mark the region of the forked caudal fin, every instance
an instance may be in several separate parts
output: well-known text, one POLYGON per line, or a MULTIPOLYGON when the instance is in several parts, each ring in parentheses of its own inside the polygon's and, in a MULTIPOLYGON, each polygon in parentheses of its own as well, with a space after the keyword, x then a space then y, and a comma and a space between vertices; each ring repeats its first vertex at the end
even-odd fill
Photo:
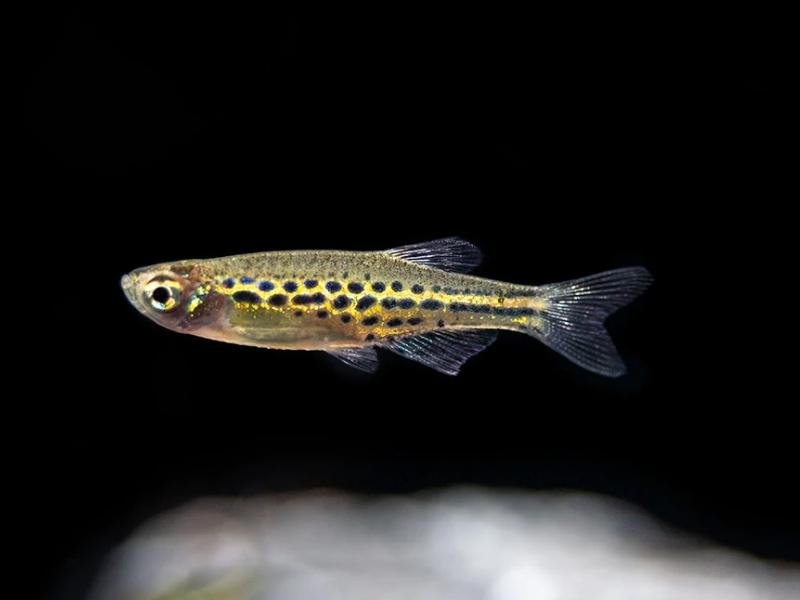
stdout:
POLYGON ((543 308, 535 319, 536 325, 531 327, 531 334, 547 345, 575 363, 591 371, 605 376, 616 377, 625 374, 625 366, 603 324, 606 317, 634 300, 651 284, 653 278, 644 267, 628 267, 600 273, 586 277, 560 283, 537 287, 538 296, 543 302, 543 308))

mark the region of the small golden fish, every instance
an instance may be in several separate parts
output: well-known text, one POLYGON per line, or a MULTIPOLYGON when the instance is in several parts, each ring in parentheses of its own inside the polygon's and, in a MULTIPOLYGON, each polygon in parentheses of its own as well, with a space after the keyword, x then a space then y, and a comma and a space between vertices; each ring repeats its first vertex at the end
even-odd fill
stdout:
POLYGON ((638 296, 651 283, 651 275, 642 267, 622 268, 562 283, 537 286, 517 285, 463 274, 480 264, 481 252, 473 245, 456 237, 384 250, 367 252, 314 250, 266 252, 211 259, 170 262, 138 269, 122 277, 121 285, 131 303, 146 316, 168 329, 211 339, 266 348, 326 351, 352 366, 370 372, 378 367, 375 346, 386 348, 442 372, 455 376, 465 361, 494 342, 497 330, 515 330, 531 335, 584 368, 606 376, 620 376, 626 369, 602 323, 606 317, 638 296))

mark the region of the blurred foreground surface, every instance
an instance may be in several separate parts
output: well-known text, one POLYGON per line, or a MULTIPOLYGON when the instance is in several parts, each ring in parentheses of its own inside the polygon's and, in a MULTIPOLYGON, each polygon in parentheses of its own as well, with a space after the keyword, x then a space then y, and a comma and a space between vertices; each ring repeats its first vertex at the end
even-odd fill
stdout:
POLYGON ((575 493, 500 492, 468 488, 394 497, 362 497, 327 491, 277 495, 248 500, 202 499, 150 521, 116 552, 97 581, 91 600, 172 599, 364 600, 368 599, 473 600, 692 599, 760 600, 800 598, 800 567, 766 562, 669 531, 633 507, 609 498, 575 493))

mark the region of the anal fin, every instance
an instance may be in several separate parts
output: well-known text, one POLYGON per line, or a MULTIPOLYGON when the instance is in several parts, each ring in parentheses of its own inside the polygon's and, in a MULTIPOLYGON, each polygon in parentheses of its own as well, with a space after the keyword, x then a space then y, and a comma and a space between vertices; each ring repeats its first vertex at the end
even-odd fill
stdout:
POLYGON ((333 350, 324 350, 329 354, 337 358, 349 366, 370 373, 375 372, 379 365, 379 360, 374 347, 370 346, 364 347, 344 348, 333 350))
POLYGON ((416 361, 443 373, 450 375, 457 375, 462 365, 470 358, 485 349, 496 339, 497 335, 495 331, 487 330, 438 330, 421 334, 398 338, 385 344, 384 347, 406 358, 416 361))

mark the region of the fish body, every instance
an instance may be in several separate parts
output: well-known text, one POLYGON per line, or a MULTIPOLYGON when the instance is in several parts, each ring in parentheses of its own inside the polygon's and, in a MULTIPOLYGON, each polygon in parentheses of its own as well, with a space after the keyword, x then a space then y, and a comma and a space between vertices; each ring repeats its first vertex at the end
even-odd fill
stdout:
POLYGON ((130 301, 145 315, 169 329, 215 340, 274 349, 327 351, 354 367, 372 372, 378 365, 374 347, 384 347, 449 374, 456 374, 463 362, 492 343, 498 330, 516 330, 535 336, 579 364, 603 375, 619 375, 625 369, 602 325, 603 317, 638 295, 651 280, 646 270, 635 266, 564 284, 539 286, 516 285, 465 274, 480 262, 481 254, 475 246, 455 237, 382 251, 365 252, 324 250, 264 252, 213 259, 184 260, 141 268, 123 276, 122 286, 130 301), (576 328, 592 328, 593 335, 566 346, 557 339, 576 328))

